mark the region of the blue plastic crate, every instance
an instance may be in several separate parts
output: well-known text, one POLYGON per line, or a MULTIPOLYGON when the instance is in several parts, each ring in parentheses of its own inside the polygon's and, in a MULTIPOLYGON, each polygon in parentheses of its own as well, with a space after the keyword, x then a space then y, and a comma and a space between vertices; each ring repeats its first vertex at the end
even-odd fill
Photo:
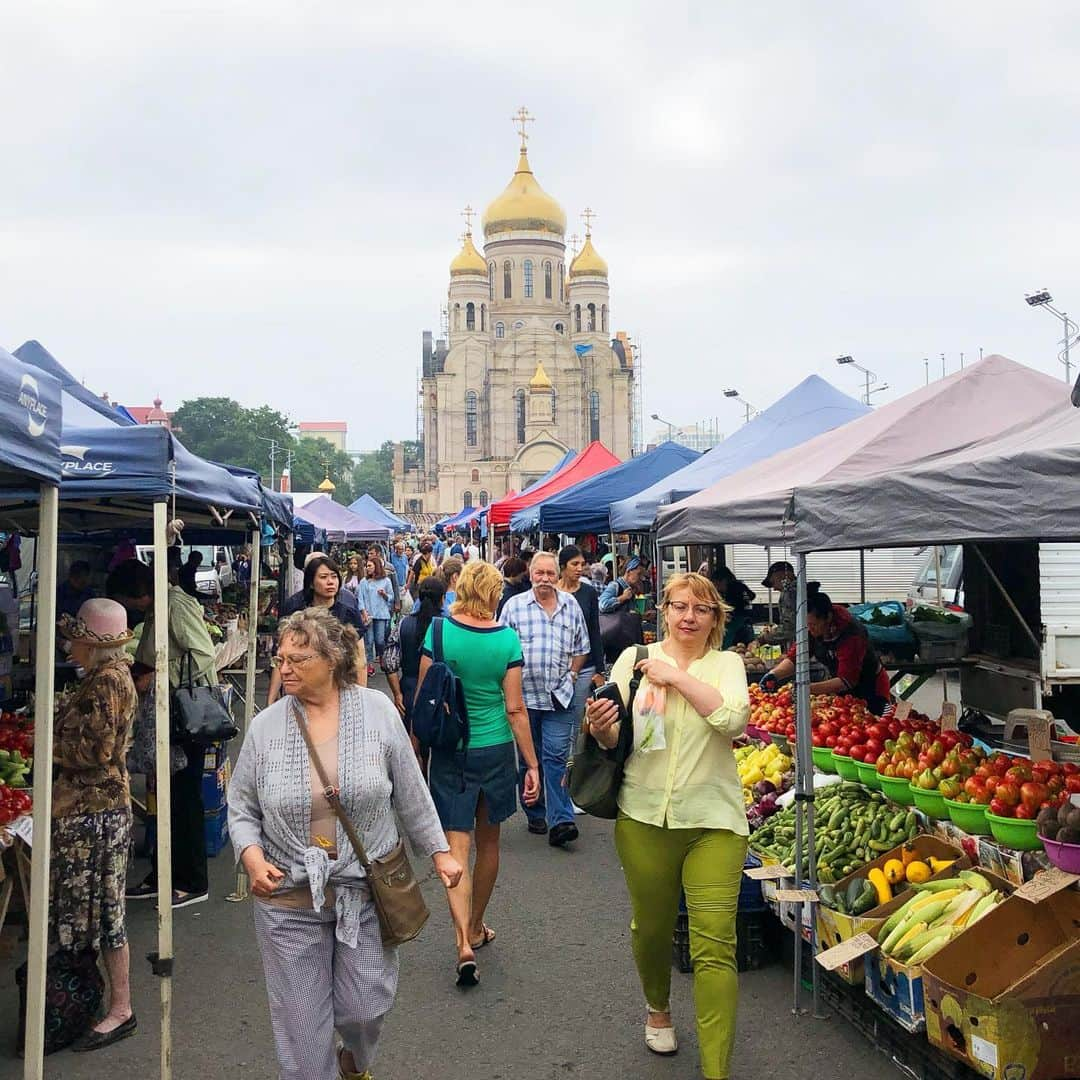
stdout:
POLYGON ((228 843, 228 832, 227 809, 223 809, 204 815, 204 832, 207 857, 215 857, 228 843))
POLYGON ((219 811, 226 805, 225 770, 223 766, 213 771, 205 771, 202 777, 202 787, 201 792, 204 812, 209 813, 219 811))
MULTIPOLYGON (((743 875, 741 879, 738 909, 739 913, 747 913, 765 911, 766 905, 762 894, 761 883, 743 875)), ((762 865, 760 859, 751 853, 747 853, 744 868, 758 867, 762 865)))

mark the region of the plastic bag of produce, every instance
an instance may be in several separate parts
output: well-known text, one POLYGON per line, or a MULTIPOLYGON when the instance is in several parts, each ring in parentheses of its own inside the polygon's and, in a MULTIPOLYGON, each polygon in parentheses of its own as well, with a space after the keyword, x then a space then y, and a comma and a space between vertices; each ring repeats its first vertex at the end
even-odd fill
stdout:
POLYGON ((909 626, 919 640, 929 642, 951 642, 966 637, 973 623, 972 617, 965 612, 947 611, 926 605, 919 605, 912 610, 907 617, 909 626))

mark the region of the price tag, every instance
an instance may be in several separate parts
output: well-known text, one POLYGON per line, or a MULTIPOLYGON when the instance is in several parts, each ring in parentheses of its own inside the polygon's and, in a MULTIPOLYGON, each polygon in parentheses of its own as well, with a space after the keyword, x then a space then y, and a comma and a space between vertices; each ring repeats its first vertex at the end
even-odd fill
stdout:
POLYGON ((1051 748, 1051 722, 1046 716, 1032 716, 1027 719, 1029 750, 1030 756, 1033 761, 1047 761, 1052 759, 1051 748))
POLYGON ((28 846, 32 846, 33 838, 33 818, 29 815, 25 815, 12 822, 8 827, 11 833, 24 841, 28 846))
POLYGON ((778 889, 775 895, 776 900, 781 902, 792 903, 819 902, 819 898, 817 892, 811 889, 778 889))
POLYGON ((1072 885, 1080 880, 1080 876, 1067 873, 1057 868, 1051 868, 1037 873, 1033 879, 1017 889, 1015 895, 1033 904, 1037 904, 1072 885))
POLYGON ((878 943, 872 935, 863 932, 829 949, 822 951, 816 958, 817 962, 827 971, 834 971, 841 967, 878 948, 878 943))
POLYGON ((744 869, 744 875, 749 879, 758 881, 773 880, 779 880, 794 877, 794 872, 780 865, 771 865, 744 869))
POLYGON ((893 717, 899 722, 905 721, 910 715, 912 711, 912 705, 910 701, 906 700, 902 700, 898 703, 893 717))
POLYGON ((958 730, 958 711, 956 703, 952 702, 944 702, 941 711, 940 727, 942 732, 954 732, 958 730))

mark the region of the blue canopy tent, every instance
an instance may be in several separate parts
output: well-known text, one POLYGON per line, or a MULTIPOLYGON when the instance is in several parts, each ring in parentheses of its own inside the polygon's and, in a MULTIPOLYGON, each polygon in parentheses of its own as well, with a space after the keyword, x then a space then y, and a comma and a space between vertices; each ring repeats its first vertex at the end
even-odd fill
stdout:
POLYGON ((646 532, 652 528, 660 506, 679 501, 750 465, 856 419, 870 411, 866 405, 839 391, 817 375, 811 375, 731 436, 690 464, 640 491, 612 503, 610 510, 610 529, 615 532, 646 532))
POLYGON ((698 452, 673 442, 665 442, 649 452, 605 471, 565 490, 537 505, 520 511, 512 520, 511 527, 515 533, 539 526, 540 532, 579 535, 588 533, 605 534, 609 531, 609 510, 612 502, 630 495, 697 460, 702 455, 698 452))
POLYGON ((406 531, 412 528, 411 524, 403 519, 398 517, 384 507, 369 494, 365 493, 349 505, 348 509, 360 517, 379 524, 385 524, 396 531, 406 531))

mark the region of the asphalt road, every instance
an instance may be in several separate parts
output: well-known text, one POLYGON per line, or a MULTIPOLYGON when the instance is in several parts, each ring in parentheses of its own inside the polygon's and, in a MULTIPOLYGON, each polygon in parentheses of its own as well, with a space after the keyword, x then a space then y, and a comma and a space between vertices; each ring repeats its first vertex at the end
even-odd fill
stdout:
MULTIPOLYGON (((454 946, 443 890, 431 879, 423 886, 433 915, 421 938, 401 949, 402 969, 397 1003, 385 1026, 376 1076, 381 1080, 423 1077, 441 1080, 562 1080, 566 1078, 684 1080, 698 1076, 692 1005, 692 977, 673 972, 673 1006, 682 1048, 674 1059, 660 1059, 647 1052, 642 1041, 643 1005, 629 952, 628 905, 608 823, 580 817, 582 836, 569 852, 550 848, 544 839, 527 834, 521 813, 504 825, 503 867, 487 920, 499 939, 479 954, 481 986, 466 992, 453 986, 454 946)), ((261 970, 252 928, 251 901, 235 904, 223 900, 235 883, 230 848, 211 861, 211 901, 175 913, 176 973, 174 980, 173 1075, 180 1080, 277 1076, 261 970)), ((810 1063, 822 1077, 903 1075, 842 1020, 792 1016, 792 971, 779 964, 742 975, 734 1075, 739 1080, 794 1080, 805 1076, 810 1063)), ((135 1036, 106 1050, 84 1055, 63 1051, 46 1059, 46 1075, 67 1080, 96 1080, 101 1077, 151 1078, 159 1075, 158 987, 144 958, 155 946, 156 923, 152 902, 129 904, 133 992, 140 1028, 135 1036)), ((0 1080, 21 1077, 21 1063, 14 1055, 17 1006, 12 959, 0 960, 0 1080)), ((135 865, 131 877, 139 881, 143 867, 135 865)))

